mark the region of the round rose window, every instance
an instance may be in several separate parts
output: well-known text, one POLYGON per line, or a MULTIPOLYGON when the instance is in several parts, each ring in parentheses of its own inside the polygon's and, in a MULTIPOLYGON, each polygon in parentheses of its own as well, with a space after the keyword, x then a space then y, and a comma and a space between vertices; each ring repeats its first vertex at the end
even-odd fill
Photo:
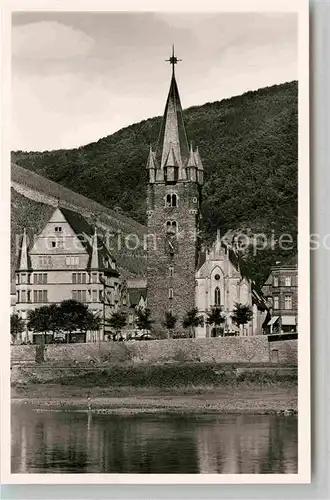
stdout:
POLYGON ((220 280, 220 275, 218 274, 215 275, 215 280, 218 280, 216 281, 220 280))

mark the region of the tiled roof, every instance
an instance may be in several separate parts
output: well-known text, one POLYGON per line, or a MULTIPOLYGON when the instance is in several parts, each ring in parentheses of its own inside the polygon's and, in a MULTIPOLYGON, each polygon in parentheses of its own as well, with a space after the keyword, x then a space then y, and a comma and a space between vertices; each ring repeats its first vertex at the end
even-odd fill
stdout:
POLYGON ((182 108, 177 85, 174 74, 173 74, 166 104, 157 147, 157 158, 161 168, 165 165, 169 152, 172 146, 175 157, 181 164, 181 166, 188 161, 189 155, 189 148, 185 129, 184 125, 182 108))
POLYGON ((257 305, 258 309, 264 310, 268 310, 269 309, 267 303, 267 302, 261 290, 256 285, 252 280, 251 284, 252 294, 252 303, 257 305))
POLYGON ((66 208, 60 207, 60 210, 76 234, 77 235, 82 234, 86 234, 91 237, 94 233, 94 229, 86 220, 81 214, 72 211, 66 208))
MULTIPOLYGON (((86 220, 81 214, 77 213, 65 208, 60 208, 62 213, 78 237, 81 236, 80 240, 91 257, 92 257, 92 238, 94 234, 94 229, 86 220), (89 238, 89 240, 84 237, 86 234, 89 238)), ((108 260, 115 262, 108 251, 104 243, 104 241, 101 235, 97 235, 98 260, 99 258, 98 268, 109 272, 113 269, 105 267, 108 260)), ((115 274, 119 274, 118 273, 113 270, 115 274)))

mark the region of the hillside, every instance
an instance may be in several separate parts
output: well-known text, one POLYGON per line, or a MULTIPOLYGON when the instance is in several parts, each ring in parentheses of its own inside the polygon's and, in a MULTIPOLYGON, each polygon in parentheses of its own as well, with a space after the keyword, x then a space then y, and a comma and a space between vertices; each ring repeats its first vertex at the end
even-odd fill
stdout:
MULTIPOLYGON (((204 225, 203 230, 204 240, 214 239, 218 227, 223 233, 229 229, 233 229, 279 235, 284 232, 289 233, 296 239, 297 225, 297 164, 298 90, 297 81, 262 89, 225 100, 187 109, 184 113, 187 134, 199 148, 205 168, 203 215, 204 225)), ((145 167, 150 143, 156 144, 161 118, 157 117, 132 125, 94 143, 72 150, 60 150, 48 152, 13 152, 13 159, 17 164, 44 176, 95 200, 109 208, 121 207, 125 213, 141 223, 145 221, 146 172, 145 167)), ((290 255, 296 251, 266 250, 254 257, 251 251, 247 258, 254 277, 260 284, 266 278, 270 265, 290 255)))
POLYGON ((114 235, 120 234, 121 240, 129 233, 137 234, 141 242, 141 247, 133 252, 126 249, 123 244, 119 250, 117 243, 117 236, 113 236, 111 253, 116 260, 120 271, 128 278, 144 276, 145 272, 145 256, 142 247, 143 237, 146 227, 120 213, 107 208, 77 193, 12 163, 11 174, 11 262, 12 276, 16 265, 18 252, 17 247, 25 227, 32 242, 33 236, 41 231, 57 206, 57 198, 60 198, 62 206, 81 213, 88 221, 97 225, 100 231, 110 233, 114 235))

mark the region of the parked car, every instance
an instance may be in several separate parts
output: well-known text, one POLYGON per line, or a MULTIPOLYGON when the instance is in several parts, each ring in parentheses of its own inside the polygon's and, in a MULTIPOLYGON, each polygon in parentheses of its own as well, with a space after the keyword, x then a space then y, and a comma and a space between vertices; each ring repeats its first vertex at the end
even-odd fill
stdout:
POLYGON ((133 336, 132 336, 126 340, 133 341, 150 340, 156 340, 156 338, 150 334, 151 333, 147 331, 143 332, 137 333, 133 336))
POLYGON ((156 340, 156 338, 150 334, 146 333, 148 334, 142 334, 138 340, 156 340))

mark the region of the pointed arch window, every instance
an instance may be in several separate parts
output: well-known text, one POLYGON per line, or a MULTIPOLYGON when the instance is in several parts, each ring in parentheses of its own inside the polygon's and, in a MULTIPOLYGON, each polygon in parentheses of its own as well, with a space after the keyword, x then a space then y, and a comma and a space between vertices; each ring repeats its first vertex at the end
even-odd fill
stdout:
POLYGON ((172 220, 168 220, 166 223, 166 229, 167 233, 172 233, 172 234, 177 232, 177 222, 172 220))
POLYGON ((220 288, 218 287, 216 287, 214 293, 214 302, 215 306, 220 306, 221 304, 221 295, 220 288))
POLYGON ((166 200, 165 205, 167 208, 176 207, 178 206, 178 198, 177 194, 173 193, 170 193, 166 195, 166 200))

